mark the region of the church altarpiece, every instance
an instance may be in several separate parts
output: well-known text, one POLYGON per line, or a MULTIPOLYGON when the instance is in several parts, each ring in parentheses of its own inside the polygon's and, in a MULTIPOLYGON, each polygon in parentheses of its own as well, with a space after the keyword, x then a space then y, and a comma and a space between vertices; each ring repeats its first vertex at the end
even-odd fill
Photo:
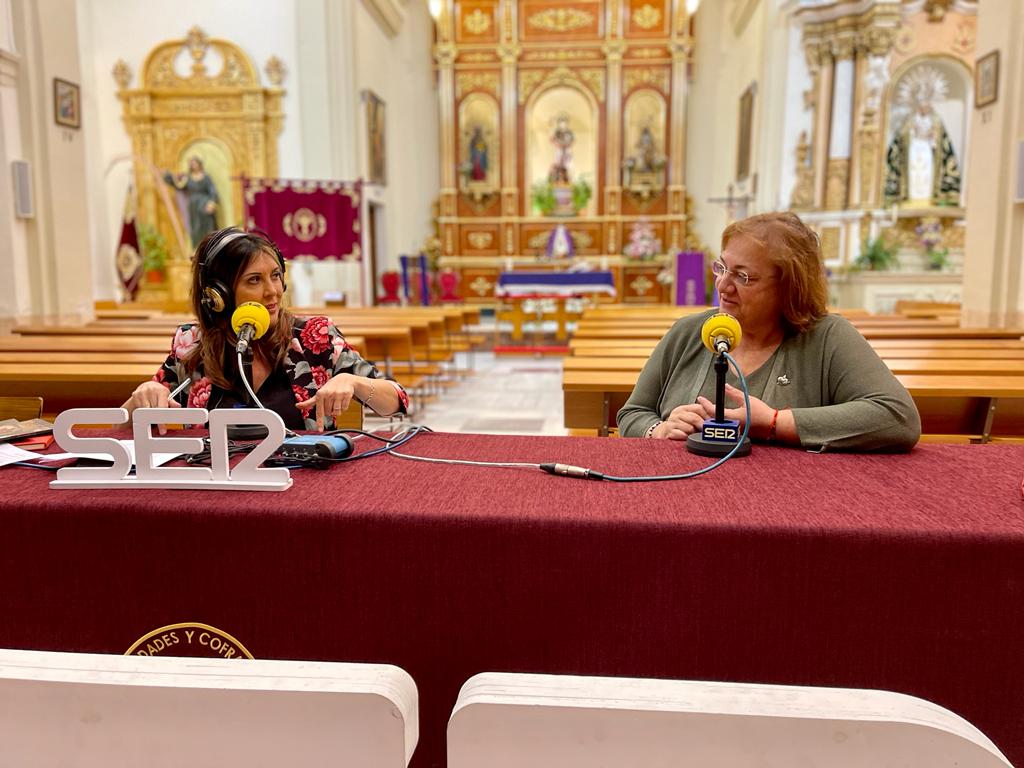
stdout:
POLYGON ((941 0, 881 1, 866 4, 845 0, 821 10, 819 4, 806 3, 796 11, 813 86, 803 95, 813 128, 801 136, 796 148, 797 178, 790 204, 819 230, 827 265, 833 273, 834 302, 886 312, 900 298, 959 301, 964 240, 964 170, 970 109, 973 103, 972 79, 977 3, 969 0, 952 3, 941 0), (884 273, 856 269, 856 262, 864 244, 879 238, 898 253, 899 271, 884 273))
POLYGON ((436 21, 435 61, 439 83, 442 151, 440 209, 441 266, 458 272, 461 296, 468 302, 492 302, 499 274, 510 269, 563 269, 581 260, 614 273, 620 302, 666 302, 670 288, 664 282, 667 254, 688 247, 683 170, 687 68, 691 48, 690 23, 682 0, 445 0, 436 21), (661 244, 658 255, 641 260, 622 255, 636 223, 650 225, 661 244), (572 263, 563 251, 551 252, 552 232, 562 224, 571 238, 572 263))
POLYGON ((273 56, 264 67, 271 87, 261 87, 259 75, 251 59, 236 45, 228 41, 209 38, 196 26, 183 39, 162 42, 149 53, 141 69, 138 88, 131 88, 132 73, 128 63, 119 60, 114 70, 125 127, 131 141, 140 221, 150 224, 163 236, 170 249, 166 286, 145 284, 140 299, 181 303, 188 300, 191 276, 190 257, 195 244, 190 241, 208 229, 240 223, 243 210, 241 186, 232 180, 242 175, 254 177, 276 177, 278 173, 277 140, 282 128, 283 64, 273 56), (214 204, 192 209, 192 227, 187 226, 189 206, 181 206, 181 213, 164 203, 179 190, 183 200, 195 197, 197 186, 186 183, 190 176, 215 190, 202 199, 217 198, 214 204), (197 223, 196 212, 207 220, 197 223))

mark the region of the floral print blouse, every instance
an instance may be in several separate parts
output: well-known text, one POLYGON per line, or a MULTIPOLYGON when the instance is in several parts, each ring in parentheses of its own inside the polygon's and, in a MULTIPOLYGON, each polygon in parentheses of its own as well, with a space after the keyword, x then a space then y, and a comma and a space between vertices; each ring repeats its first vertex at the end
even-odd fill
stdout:
MULTIPOLYGON (((374 365, 361 357, 345 340, 338 328, 326 317, 317 316, 306 318, 294 318, 291 343, 283 364, 284 373, 290 384, 296 403, 313 398, 318 390, 334 375, 345 373, 376 379, 386 378, 374 365)), ((178 328, 172 341, 171 352, 152 379, 174 391, 189 376, 185 360, 199 344, 201 330, 197 324, 186 324, 178 328)), ((202 361, 191 375, 192 384, 176 398, 181 406, 206 408, 216 387, 203 373, 202 361)), ((397 390, 401 413, 408 413, 408 395, 396 381, 388 380, 397 390)), ((306 430, 316 430, 315 409, 301 409, 306 430)), ((325 421, 325 429, 334 429, 333 420, 328 417, 325 421)))

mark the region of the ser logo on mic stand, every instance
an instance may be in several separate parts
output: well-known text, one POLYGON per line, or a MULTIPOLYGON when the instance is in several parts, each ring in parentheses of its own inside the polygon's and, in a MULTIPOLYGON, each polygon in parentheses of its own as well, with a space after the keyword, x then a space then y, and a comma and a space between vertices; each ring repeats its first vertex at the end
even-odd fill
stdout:
POLYGON ((687 449, 691 452, 706 457, 722 457, 737 448, 733 456, 745 456, 751 453, 751 441, 746 436, 740 444, 741 430, 738 421, 725 419, 725 387, 728 364, 726 353, 738 347, 742 335, 739 322, 729 314, 718 313, 706 320, 701 329, 701 335, 704 345, 713 353, 717 355, 714 365, 716 376, 715 403, 715 417, 704 421, 701 432, 692 434, 687 439, 687 449))

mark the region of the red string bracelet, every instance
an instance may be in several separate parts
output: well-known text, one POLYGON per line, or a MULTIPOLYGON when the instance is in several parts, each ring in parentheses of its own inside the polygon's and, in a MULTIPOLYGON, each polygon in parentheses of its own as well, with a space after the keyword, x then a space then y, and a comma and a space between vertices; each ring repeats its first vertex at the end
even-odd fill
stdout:
POLYGON ((774 442, 776 439, 777 419, 778 421, 779 410, 775 409, 769 429, 767 440, 770 442, 774 442))

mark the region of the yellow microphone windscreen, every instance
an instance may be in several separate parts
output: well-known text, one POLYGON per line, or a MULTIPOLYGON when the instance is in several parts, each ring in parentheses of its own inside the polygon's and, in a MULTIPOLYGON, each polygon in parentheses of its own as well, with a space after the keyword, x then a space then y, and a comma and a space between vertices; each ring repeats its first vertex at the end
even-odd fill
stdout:
POLYGON ((742 335, 740 323, 732 316, 726 313, 718 313, 708 318, 701 327, 701 338, 706 348, 713 352, 719 352, 715 347, 715 340, 724 337, 728 342, 730 350, 734 350, 738 347, 742 335))
POLYGON ((250 324, 255 328, 254 339, 259 339, 268 331, 270 323, 270 315, 265 306, 257 302, 244 302, 235 309, 231 317, 231 327, 236 334, 240 332, 244 325, 250 324))

